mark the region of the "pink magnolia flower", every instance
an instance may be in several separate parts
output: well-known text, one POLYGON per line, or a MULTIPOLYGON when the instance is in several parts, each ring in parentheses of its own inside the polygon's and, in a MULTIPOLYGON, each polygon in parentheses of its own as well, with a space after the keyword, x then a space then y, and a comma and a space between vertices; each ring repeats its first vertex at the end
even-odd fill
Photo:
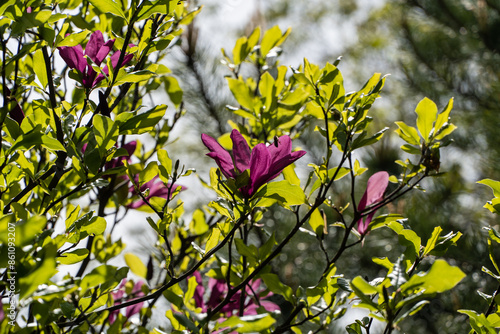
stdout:
MULTIPOLYGON (((119 290, 115 292, 111 293, 115 306, 121 304, 121 300, 125 294, 125 286, 127 280, 123 279, 119 286, 119 290)), ((128 320, 132 316, 140 312, 140 311, 144 303, 142 302, 129 306, 125 308, 125 316, 128 320)), ((135 298, 145 296, 141 289, 143 282, 137 282, 133 287, 130 294, 135 298)), ((114 310, 109 315, 109 320, 110 324, 113 324, 120 310, 114 310)))
MULTIPOLYGON (((208 284, 208 290, 210 294, 207 301, 204 300, 205 289, 202 283, 202 278, 200 273, 197 271, 193 274, 195 277, 198 284, 195 290, 194 298, 196 307, 202 308, 202 312, 207 312, 208 309, 212 309, 218 305, 224 299, 227 294, 227 283, 223 280, 210 278, 208 284)), ((261 305, 267 312, 272 312, 280 309, 278 305, 266 299, 274 294, 271 292, 261 298, 258 294, 263 290, 261 286, 261 280, 257 279, 250 283, 251 284, 245 288, 246 295, 243 315, 258 315, 257 310, 261 305)), ((228 318, 238 313, 240 307, 241 291, 239 291, 231 297, 230 302, 223 307, 220 311, 228 318)))
MULTIPOLYGON (((143 192, 149 189, 149 193, 146 197, 146 201, 153 197, 159 197, 167 199, 171 198, 172 194, 177 187, 177 185, 173 185, 171 193, 169 195, 169 189, 170 185, 166 186, 164 184, 159 178, 159 176, 155 176, 151 181, 145 183, 140 187, 140 191, 143 192)), ((137 209, 143 206, 148 204, 141 199, 138 200, 133 202, 127 206, 128 208, 137 209)), ((135 189, 133 186, 129 188, 129 193, 135 193, 135 189)), ((188 189, 186 187, 182 186, 182 190, 188 189)), ((135 182, 138 183, 138 177, 137 175, 135 182)))
MULTIPOLYGON (((87 62, 85 55, 89 57, 98 67, 100 65, 110 52, 114 44, 114 39, 104 43, 103 34, 99 31, 95 31, 91 35, 84 52, 81 45, 77 45, 73 47, 58 47, 61 56, 70 68, 75 69, 81 74, 81 79, 82 85, 86 88, 92 88, 105 78, 101 72, 98 76, 97 73, 87 62)), ((116 68, 120 57, 120 51, 116 51, 111 57, 112 68, 116 68)), ((133 57, 133 54, 126 54, 121 64, 122 67, 129 62, 133 57)), ((106 64, 103 71, 106 75, 109 74, 109 70, 106 64)))
MULTIPOLYGON (((386 171, 382 171, 374 174, 370 177, 367 183, 367 187, 365 192, 358 206, 358 211, 361 212, 367 207, 381 201, 389 182, 389 175, 386 171)), ((368 226, 372 220, 375 213, 374 211, 358 220, 358 232, 363 235, 367 232, 368 226)))
POLYGON ((246 198, 252 197, 261 186, 275 178, 289 165, 307 153, 304 151, 291 152, 291 141, 290 137, 286 135, 279 137, 275 145, 266 146, 264 143, 257 144, 251 151, 246 141, 237 129, 233 129, 230 136, 233 143, 233 152, 232 156, 213 138, 205 134, 201 137, 204 144, 210 151, 207 155, 215 160, 221 171, 225 177, 235 179, 247 170, 249 170, 249 179, 248 184, 239 189, 246 198))

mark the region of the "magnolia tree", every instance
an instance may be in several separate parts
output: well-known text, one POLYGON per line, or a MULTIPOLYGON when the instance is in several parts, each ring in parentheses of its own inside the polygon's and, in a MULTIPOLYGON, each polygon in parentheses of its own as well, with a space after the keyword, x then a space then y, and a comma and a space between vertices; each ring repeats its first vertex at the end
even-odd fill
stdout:
MULTIPOLYGON (((297 68, 279 65, 280 48, 290 32, 274 27, 266 31, 256 28, 249 36, 238 39, 231 54, 223 50, 222 61, 227 67, 227 83, 236 105, 227 107, 232 131, 216 139, 206 133, 197 138, 213 168, 197 177, 214 194, 192 212, 185 212, 178 194, 197 190, 183 186, 183 180, 196 175, 189 161, 172 160, 165 146, 174 140, 169 135, 184 114, 183 91, 163 61, 183 39, 182 28, 201 12, 186 1, 151 0, 124 2, 105 0, 47 2, 9 0, 0 5, 2 106, 1 110, 0 199, 3 214, 1 218, 1 332, 38 333, 164 333, 185 332, 246 333, 325 332, 337 327, 341 318, 348 333, 392 332, 407 318, 417 314, 436 295, 454 288, 466 275, 459 269, 440 258, 462 235, 436 226, 428 240, 421 240, 401 213, 386 208, 403 195, 409 197, 425 178, 439 176, 440 151, 455 127, 449 120, 453 100, 441 110, 426 97, 416 107, 416 127, 398 121, 396 131, 407 159, 398 163, 400 174, 365 169, 354 156, 381 139, 388 129, 373 128, 370 110, 387 78, 375 73, 360 90, 346 93, 338 62, 315 65, 306 60, 297 68), (291 240, 311 235, 323 253, 313 286, 290 286, 272 262, 288 249, 291 240), (400 247, 372 261, 380 267, 380 276, 368 276, 363 267, 355 265, 357 274, 345 277, 341 259, 352 249, 362 249, 366 240, 377 237, 377 229, 389 230, 400 247), (135 221, 157 237, 147 263, 135 254, 122 252, 121 229, 114 227, 138 209, 149 213, 143 221, 135 221), (296 148, 305 136, 314 129, 322 159, 296 148), (159 90, 167 93, 170 102, 147 107, 143 97, 159 90), (294 222, 290 228, 268 223, 268 212, 281 212, 294 222), (349 310, 354 307, 366 309, 359 320, 349 310), (297 160, 305 168, 297 174, 294 168, 297 160), (333 233, 340 242, 326 242, 333 233), (117 267, 121 257, 127 266, 117 267)), ((492 296, 483 293, 489 304, 487 312, 464 310, 477 333, 493 333, 500 324, 496 301, 497 290, 492 296)), ((488 236, 492 250, 500 240, 499 234, 491 228, 488 236)), ((500 196, 500 184, 487 179, 496 196, 500 196)), ((486 271, 498 281, 500 273, 492 256, 497 273, 486 271)), ((496 198, 488 207, 498 209, 496 198)))

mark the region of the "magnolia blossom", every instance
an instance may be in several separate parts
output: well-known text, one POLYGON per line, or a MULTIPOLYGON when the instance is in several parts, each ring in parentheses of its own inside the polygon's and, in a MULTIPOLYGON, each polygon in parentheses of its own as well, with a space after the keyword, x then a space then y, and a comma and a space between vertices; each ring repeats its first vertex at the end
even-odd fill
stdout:
MULTIPOLYGON (((125 286, 127 280, 123 279, 119 286, 119 290, 115 291, 111 295, 114 301, 114 305, 118 305, 121 304, 120 300, 122 299, 125 293, 125 286)), ((142 302, 129 306, 125 308, 125 316, 128 320, 132 316, 140 312, 144 302, 142 302)), ((134 297, 138 297, 145 296, 141 289, 143 282, 137 282, 133 287, 130 294, 134 297)), ((115 310, 109 314, 109 320, 110 324, 113 324, 120 310, 115 310)))
MULTIPOLYGON (((358 206, 358 211, 361 212, 367 207, 381 201, 389 182, 389 175, 386 171, 382 171, 374 174, 370 177, 367 183, 367 187, 365 192, 358 206)), ((376 211, 373 211, 365 217, 362 217, 358 222, 358 232, 362 235, 366 233, 370 222, 371 222, 376 211)))
MULTIPOLYGON (((58 47, 61 56, 66 63, 70 68, 75 69, 82 75, 82 83, 85 88, 92 88, 105 78, 101 72, 98 76, 96 71, 87 62, 85 55, 92 60, 96 66, 100 66, 103 61, 110 52, 114 44, 114 39, 104 43, 103 34, 99 31, 95 31, 91 35, 84 52, 82 46, 78 45, 71 47, 58 47)), ((111 63, 113 68, 117 67, 121 52, 117 50, 111 57, 111 63)), ((126 54, 120 66, 124 66, 126 64, 133 58, 133 54, 126 54)), ((109 74, 109 70, 106 64, 102 71, 107 75, 109 74)))
MULTIPOLYGON (((227 284, 224 280, 209 278, 207 290, 211 292, 206 302, 204 299, 205 289, 202 283, 202 278, 200 273, 197 271, 193 275, 195 276, 198 284, 195 290, 194 297, 196 307, 202 308, 202 312, 206 312, 211 309, 215 308, 224 299, 227 294, 227 284)), ((244 304, 243 315, 258 315, 257 310, 261 305, 267 312, 273 312, 279 310, 278 305, 266 299, 273 295, 271 291, 265 296, 261 297, 257 294, 263 290, 261 287, 261 280, 257 279, 249 284, 246 288, 246 296, 244 304)), ((230 302, 222 307, 221 312, 228 318, 238 313, 240 307, 241 291, 239 291, 231 297, 230 302)))
POLYGON ((204 144, 210 151, 207 155, 215 160, 221 171, 225 177, 235 179, 247 170, 249 170, 249 179, 248 184, 239 189, 246 198, 252 197, 261 186, 275 178, 289 165, 307 153, 303 151, 292 152, 291 140, 289 136, 284 135, 278 138, 274 144, 267 146, 263 143, 258 144, 251 150, 247 142, 238 130, 234 129, 230 136, 233 143, 233 150, 232 155, 228 152, 213 138, 205 134, 201 137, 204 144))
MULTIPOLYGON (((170 183, 166 187, 159 177, 160 176, 155 176, 152 180, 143 184, 140 188, 140 192, 143 192, 149 189, 149 194, 145 197, 147 201, 153 197, 160 197, 166 199, 171 198, 172 194, 178 186, 174 184, 171 188, 172 188, 170 194, 169 193, 170 183)), ((136 209, 148 204, 142 199, 137 200, 126 206, 129 208, 136 209)), ((135 193, 135 189, 133 186, 129 188, 129 193, 135 193)), ((187 188, 181 185, 181 190, 185 190, 187 188)), ((135 183, 138 183, 138 176, 136 176, 135 183)))

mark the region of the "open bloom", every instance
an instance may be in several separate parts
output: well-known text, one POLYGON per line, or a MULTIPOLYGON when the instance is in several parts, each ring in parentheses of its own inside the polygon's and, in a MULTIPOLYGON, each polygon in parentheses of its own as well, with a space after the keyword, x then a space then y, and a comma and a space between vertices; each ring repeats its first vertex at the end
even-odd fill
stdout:
POLYGON ((202 140, 204 144, 210 151, 207 155, 215 160, 224 176, 228 178, 236 179, 241 174, 249 169, 249 179, 248 184, 239 189, 245 197, 249 198, 254 195, 261 186, 275 178, 283 171, 283 169, 304 155, 305 151, 300 151, 292 152, 291 140, 289 136, 285 135, 278 138, 275 145, 266 146, 264 143, 257 144, 251 151, 243 136, 234 128, 230 135, 233 143, 233 153, 232 157, 214 138, 202 133, 202 140))
MULTIPOLYGON (((195 290, 194 298, 196 307, 202 308, 202 312, 206 312, 210 309, 214 308, 227 296, 227 285, 225 281, 212 278, 209 279, 207 290, 211 292, 206 302, 204 298, 205 289, 202 283, 202 278, 200 273, 197 271, 193 275, 195 276, 198 284, 195 290)), ((272 302, 266 299, 274 294, 271 292, 264 296, 259 296, 259 293, 263 291, 261 284, 261 280, 258 279, 251 282, 246 288, 246 296, 244 304, 244 310, 243 315, 258 315, 257 309, 261 306, 268 312, 273 312, 279 310, 279 306, 272 302)), ((230 302, 223 307, 220 311, 228 318, 238 313, 240 307, 241 291, 239 291, 231 297, 230 302)))
MULTIPOLYGON (((166 199, 171 198, 172 194, 179 185, 174 184, 171 188, 170 194, 169 192, 170 184, 166 187, 164 184, 159 178, 159 176, 155 176, 151 181, 145 183, 141 186, 139 190, 143 192, 149 189, 149 194, 145 197, 147 201, 153 197, 160 197, 166 199)), ((126 206, 129 208, 136 209, 148 204, 142 199, 137 200, 126 206)), ((133 186, 129 188, 129 193, 135 193, 135 189, 133 186)), ((183 191, 187 187, 182 186, 181 186, 183 191)), ((138 175, 135 181, 138 182, 138 175)))
MULTIPOLYGON (((370 177, 367 183, 367 187, 365 192, 358 206, 358 211, 361 212, 367 207, 381 201, 389 182, 389 175, 386 171, 382 171, 374 174, 370 177)), ((366 233, 370 222, 371 222, 376 211, 374 211, 366 216, 361 218, 358 222, 358 232, 362 235, 366 233)))
MULTIPOLYGON (((121 304, 121 300, 125 293, 125 288, 126 280, 124 279, 121 283, 118 290, 110 294, 111 295, 115 303, 113 304, 117 305, 121 304)), ((132 316, 140 312, 140 311, 144 303, 145 302, 141 302, 133 305, 131 305, 125 308, 125 316, 128 320, 132 316)), ((145 296, 141 289, 143 282, 137 282, 133 287, 130 294, 135 298, 145 296)), ((109 316, 109 320, 110 324, 113 324, 120 310, 116 310, 111 312, 109 316)))
MULTIPOLYGON (((92 88, 105 78, 101 72, 98 76, 96 71, 87 62, 85 55, 91 59, 99 67, 103 61, 111 51, 115 40, 110 40, 105 43, 101 31, 95 31, 91 35, 84 52, 81 45, 77 45, 73 47, 58 47, 61 56, 66 63, 70 68, 75 69, 81 74, 81 82, 85 88, 92 88)), ((120 56, 120 51, 116 51, 111 57, 112 68, 115 68, 118 64, 120 56)), ((120 66, 124 66, 126 64, 133 58, 133 54, 126 54, 120 66)), ((106 75, 109 74, 109 70, 106 64, 103 71, 106 75)))

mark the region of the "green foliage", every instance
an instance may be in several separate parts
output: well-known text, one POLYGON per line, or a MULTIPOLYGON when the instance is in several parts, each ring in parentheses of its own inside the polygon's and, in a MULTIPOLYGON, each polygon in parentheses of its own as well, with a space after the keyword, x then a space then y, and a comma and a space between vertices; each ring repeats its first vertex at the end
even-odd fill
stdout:
MULTIPOLYGON (((250 147, 224 133, 217 139, 223 147, 234 149, 232 156, 213 141, 204 141, 220 168, 211 168, 207 182, 201 172, 198 179, 214 196, 186 212, 183 201, 197 192, 181 185, 193 172, 176 160, 171 145, 177 140, 189 143, 183 135, 170 139, 172 130, 184 113, 186 95, 164 60, 173 49, 190 41, 181 29, 192 22, 201 11, 186 2, 169 0, 118 2, 111 0, 93 0, 83 3, 8 2, 0 7, 0 16, 10 25, 3 44, 2 90, 5 104, 1 111, 0 196, 4 214, 0 219, 0 247, 2 251, 3 298, 10 292, 9 278, 14 280, 20 298, 14 309, 21 314, 13 319, 12 331, 65 332, 135 332, 140 333, 233 331, 239 333, 254 333, 318 331, 332 329, 351 307, 367 308, 370 315, 346 327, 349 333, 369 332, 374 318, 386 323, 386 333, 392 332, 402 322, 418 314, 431 299, 454 288, 465 276, 464 271, 439 258, 458 242, 462 234, 436 226, 425 243, 401 213, 375 216, 376 211, 393 203, 420 184, 425 177, 439 175, 439 152, 456 126, 449 123, 452 100, 440 114, 435 103, 426 98, 416 106, 416 127, 397 121, 399 137, 406 142, 401 150, 416 156, 417 161, 400 161, 399 175, 391 175, 392 190, 375 198, 369 185, 362 200, 358 195, 367 168, 357 160, 358 153, 379 143, 389 128, 374 128, 372 106, 381 94, 387 78, 376 72, 359 90, 348 92, 337 61, 320 66, 304 58, 303 65, 291 69, 279 64, 280 49, 292 30, 282 31, 277 25, 263 32, 259 27, 237 40, 230 56, 223 50, 224 62, 232 76, 227 77, 228 88, 238 106, 226 108, 233 117, 229 124, 250 147), (290 250, 291 240, 303 238, 316 248, 319 267, 310 284, 291 284, 274 264, 290 250), (398 246, 385 257, 371 260, 385 269, 374 274, 364 267, 341 262, 386 231, 398 246), (319 139, 320 155, 307 154, 308 177, 294 165, 293 147, 282 147, 288 135, 295 145, 311 131, 319 139), (124 248, 119 222, 132 220, 139 229, 137 239, 149 232, 153 239, 144 258, 124 248), (145 97, 162 91, 169 101, 149 107, 145 97), (253 181, 261 187, 250 194, 243 190, 253 181), (61 72, 55 64, 60 56, 67 66, 61 72), (12 52, 10 41, 19 42, 19 52, 12 52), (357 225, 364 218, 369 226, 363 230, 357 225), (168 309, 163 308, 158 301, 168 302, 168 309), (107 36, 105 44, 97 30, 107 36), (129 213, 143 210, 144 216, 129 213), (260 149, 269 155, 254 153, 260 149), (283 173, 283 180, 273 180, 283 173)), ((474 328, 494 328, 498 320, 492 316, 466 311, 474 328)), ((494 229, 490 229, 490 258, 496 271, 483 270, 498 281, 500 273, 492 250, 500 238, 494 229)), ((484 181, 498 196, 495 181, 484 181)), ((293 275, 302 276, 302 271, 293 269, 293 275)))

